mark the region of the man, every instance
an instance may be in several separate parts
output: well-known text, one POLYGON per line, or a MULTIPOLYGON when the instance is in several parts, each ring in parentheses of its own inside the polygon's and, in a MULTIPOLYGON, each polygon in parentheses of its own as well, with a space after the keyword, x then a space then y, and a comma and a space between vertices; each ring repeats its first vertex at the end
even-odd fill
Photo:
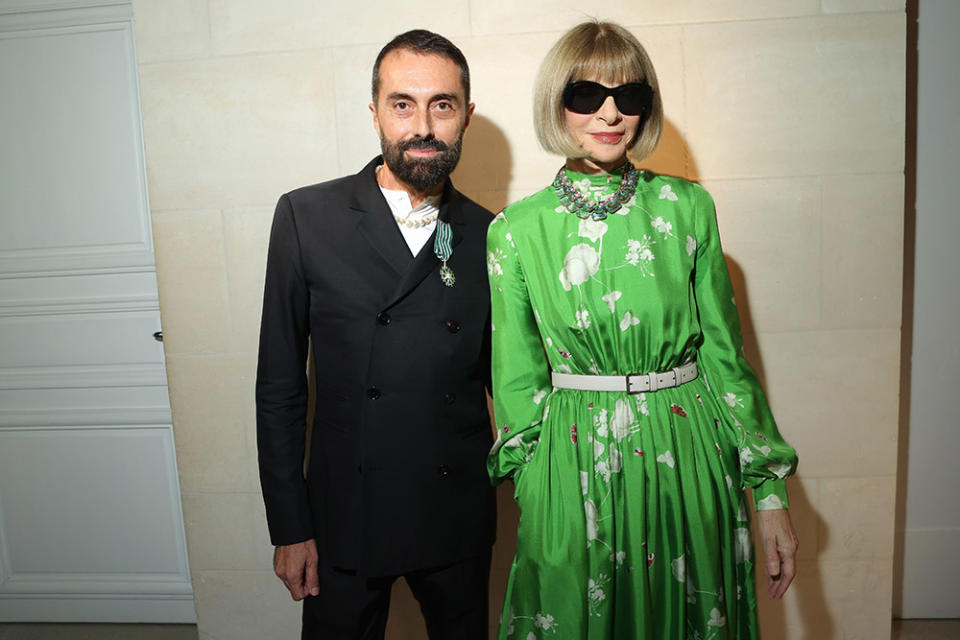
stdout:
POLYGON ((491 214, 456 191, 447 177, 459 160, 462 138, 475 106, 469 102, 469 70, 461 51, 442 36, 418 29, 398 36, 381 50, 374 66, 371 110, 383 153, 358 174, 288 192, 278 202, 269 247, 257 380, 257 416, 260 475, 272 542, 276 545, 274 567, 295 600, 304 599, 302 638, 383 638, 392 583, 403 575, 420 604, 431 638, 486 638, 488 573, 495 518, 493 496, 485 469, 485 456, 492 443, 484 392, 489 376, 489 309, 485 263, 485 233, 491 214), (304 467, 308 389, 306 371, 308 342, 312 344, 316 399, 306 477, 304 467))

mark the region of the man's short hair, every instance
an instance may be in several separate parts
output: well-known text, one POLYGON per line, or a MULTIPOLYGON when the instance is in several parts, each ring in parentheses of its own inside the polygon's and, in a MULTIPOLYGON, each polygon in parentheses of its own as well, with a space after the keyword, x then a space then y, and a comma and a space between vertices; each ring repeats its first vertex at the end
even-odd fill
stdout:
POLYGON ((569 82, 580 80, 595 80, 615 84, 646 81, 653 90, 653 99, 650 111, 641 122, 641 127, 631 145, 631 156, 640 161, 653 153, 661 135, 663 116, 662 102, 655 70, 647 53, 638 40, 626 29, 613 23, 593 21, 579 24, 564 35, 550 50, 540 68, 535 86, 534 107, 534 125, 539 142, 546 151, 570 158, 585 157, 585 153, 567 132, 562 93, 569 82))
POLYGON ((470 75, 467 62, 461 50, 446 38, 438 34, 422 29, 416 29, 398 35, 383 47, 378 55, 374 64, 372 76, 372 97, 375 105, 378 99, 381 62, 386 55, 395 50, 406 50, 422 55, 438 55, 446 58, 458 65, 460 69, 466 104, 470 103, 470 75))

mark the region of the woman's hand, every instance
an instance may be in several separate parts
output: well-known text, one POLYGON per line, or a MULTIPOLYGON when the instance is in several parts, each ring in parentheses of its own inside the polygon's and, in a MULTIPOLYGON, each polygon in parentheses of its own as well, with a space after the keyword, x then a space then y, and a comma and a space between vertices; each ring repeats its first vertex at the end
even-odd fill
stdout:
POLYGON ((777 599, 782 597, 787 590, 796 574, 795 557, 798 546, 798 541, 793 529, 787 509, 757 511, 760 533, 766 558, 766 570, 768 577, 768 592, 771 598, 777 599))

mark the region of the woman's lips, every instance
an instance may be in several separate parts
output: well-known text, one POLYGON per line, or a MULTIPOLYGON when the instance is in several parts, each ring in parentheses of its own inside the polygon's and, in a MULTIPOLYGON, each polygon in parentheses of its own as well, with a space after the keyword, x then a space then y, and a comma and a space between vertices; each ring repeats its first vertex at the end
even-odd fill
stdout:
POLYGON ((588 134, 597 141, 604 144, 616 144, 620 142, 624 134, 619 132, 600 132, 588 134))

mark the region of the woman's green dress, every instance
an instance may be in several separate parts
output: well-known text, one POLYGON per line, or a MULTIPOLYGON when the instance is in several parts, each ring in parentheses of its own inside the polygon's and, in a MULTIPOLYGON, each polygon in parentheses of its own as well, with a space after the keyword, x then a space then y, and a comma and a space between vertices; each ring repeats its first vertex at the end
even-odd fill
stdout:
MULTIPOLYGON (((712 198, 699 184, 642 171, 635 196, 603 221, 583 220, 565 210, 551 186, 507 208, 491 224, 488 235, 488 263, 492 300, 493 384, 498 437, 487 464, 494 481, 513 476, 521 513, 517 550, 509 578, 499 637, 512 639, 757 638, 751 535, 743 491, 750 486, 758 509, 786 508, 785 478, 793 473, 797 455, 779 434, 755 374, 744 359, 736 307, 720 243, 712 198), (666 371, 693 360, 698 362, 700 377, 679 387, 638 394, 554 389, 549 371, 602 376, 666 371)), ((572 181, 599 201, 619 187, 620 173, 588 175, 567 171, 572 181)))

